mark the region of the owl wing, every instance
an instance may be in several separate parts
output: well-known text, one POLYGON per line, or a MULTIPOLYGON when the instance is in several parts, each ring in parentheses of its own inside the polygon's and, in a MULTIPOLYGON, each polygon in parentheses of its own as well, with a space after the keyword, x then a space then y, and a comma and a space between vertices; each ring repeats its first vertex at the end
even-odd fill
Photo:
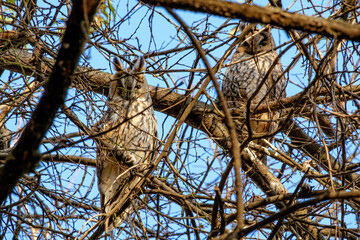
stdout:
MULTIPOLYGON (((285 77, 282 75, 283 71, 281 62, 279 61, 275 66, 271 74, 271 82, 274 86, 274 89, 272 93, 269 97, 270 100, 274 100, 287 97, 286 96, 286 91, 285 91, 287 83, 285 77)), ((277 53, 276 56, 277 58, 277 53)))
MULTIPOLYGON (((286 80, 284 76, 282 76, 282 65, 279 59, 278 61, 272 69, 270 74, 261 90, 263 90, 262 96, 258 96, 265 100, 264 103, 286 97, 286 80)), ((250 122, 253 130, 254 128, 256 133, 265 134, 271 134, 277 131, 279 126, 280 118, 282 115, 282 111, 274 111, 269 108, 269 112, 256 115, 254 117, 255 120, 250 122)), ((264 68, 260 68, 260 75, 265 76, 276 59, 278 54, 274 51, 268 55, 268 57, 265 61, 264 68)), ((266 165, 267 163, 267 155, 260 153, 256 153, 259 159, 266 165)), ((267 148, 267 145, 262 144, 262 141, 257 140, 254 142, 267 148)), ((274 136, 266 139, 267 141, 272 142, 274 138, 274 136)))
MULTIPOLYGON (((269 78, 269 82, 271 90, 269 90, 268 96, 268 100, 271 101, 286 97, 286 80, 282 73, 283 73, 281 61, 279 60, 274 67, 271 73, 269 78)), ((282 111, 281 110, 279 111, 271 111, 269 114, 269 120, 271 120, 269 127, 268 132, 271 133, 277 130, 279 124, 279 120, 282 115, 282 111)), ((277 54, 275 51, 274 54, 274 60, 277 56, 277 54)))

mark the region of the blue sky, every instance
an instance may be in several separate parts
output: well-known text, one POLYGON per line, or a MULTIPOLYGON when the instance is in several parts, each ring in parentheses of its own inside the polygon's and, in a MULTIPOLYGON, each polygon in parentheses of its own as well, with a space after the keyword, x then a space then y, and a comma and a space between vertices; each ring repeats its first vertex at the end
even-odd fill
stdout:
MULTIPOLYGON (((152 18, 152 9, 139 5, 138 1, 130 1, 114 1, 113 5, 116 11, 116 22, 109 21, 109 26, 112 27, 118 21, 128 15, 128 11, 134 8, 127 19, 113 32, 107 32, 112 41, 111 45, 108 39, 98 38, 98 45, 131 60, 137 55, 167 50, 181 46, 190 46, 190 41, 176 25, 171 16, 162 8, 155 8, 156 12, 152 18)), ((179 136, 175 140, 173 153, 169 154, 169 158, 177 169, 182 169, 181 174, 193 177, 192 181, 197 182, 202 178, 201 173, 206 169, 207 163, 213 159, 215 144, 202 132, 195 130, 188 129, 183 125, 180 132, 185 131, 183 135, 186 141, 181 145, 179 136), (183 163, 190 166, 186 171, 182 168, 183 163), (176 152, 177 148, 184 148, 176 152)), ((99 205, 99 196, 97 190, 94 169, 72 164, 52 164, 42 162, 37 170, 44 176, 43 183, 48 188, 56 190, 61 183, 65 189, 79 197, 90 188, 89 200, 99 205), (57 178, 59 171, 62 175, 57 178), (81 191, 76 191, 78 186, 81 191)), ((191 75, 185 71, 193 66, 196 55, 195 51, 191 49, 169 54, 168 58, 161 59, 157 56, 147 59, 149 73, 145 74, 150 85, 165 87, 170 87, 183 83, 176 91, 183 94, 191 75), (153 73, 164 69, 179 70, 183 68, 184 72, 161 73, 153 73)), ((100 112, 104 107, 106 97, 71 89, 68 95, 67 106, 73 107, 81 120, 89 126, 93 124, 101 117, 100 112), (89 101, 96 102, 96 107, 92 108, 89 101)), ((208 29, 214 30, 227 20, 221 17, 213 16, 206 21, 200 22, 206 15, 188 11, 176 10, 175 12, 190 26, 196 25, 196 32, 201 33, 208 29)), ((86 50, 80 64, 93 67, 111 73, 113 69, 110 61, 113 57, 98 47, 91 47, 86 50)), ((286 77, 290 80, 286 90, 289 97, 297 93, 312 79, 307 74, 306 69, 301 59, 286 77)), ((61 154, 74 155, 95 158, 95 146, 90 140, 82 144, 61 150, 61 154)), ((213 195, 214 183, 218 181, 222 171, 226 166, 226 160, 219 158, 214 166, 214 170, 206 181, 208 193, 213 195)), ((159 139, 164 140, 176 120, 156 111, 159 127, 159 139)), ((58 132, 50 132, 47 137, 78 131, 77 127, 65 119, 63 115, 59 115, 54 124, 58 127, 58 132)), ((220 44, 222 39, 226 39, 238 20, 231 20, 231 25, 218 34, 219 40, 207 43, 204 48, 210 49, 220 44)), ((216 59, 220 58, 230 44, 227 44, 212 52, 207 58, 212 66, 216 64, 216 59)), ((283 30, 273 29, 272 32, 277 45, 289 41, 289 37, 283 30)), ((285 69, 298 52, 294 46, 280 59, 285 69)), ((288 180, 286 186, 291 192, 301 175, 295 174, 296 176, 288 180)), ((181 209, 173 205, 173 209, 167 206, 166 210, 173 211, 175 215, 180 215, 181 209)), ((6 125, 12 130, 16 131, 16 117, 6 125)), ((192 86, 196 85, 204 74, 195 74, 192 86)), ((207 92, 211 97, 216 98, 215 91, 210 84, 207 92)), ((294 11, 300 8, 299 0, 289 10, 294 11)), ((328 2, 322 2, 318 10, 323 11, 328 2)), ((64 26, 64 23, 59 15, 58 26, 64 26)), ((84 221, 76 223, 76 228, 79 230, 84 221)), ((39 6, 47 6, 46 2, 38 1, 39 6)), ((204 68, 204 64, 200 62, 195 68, 204 68)), ((312 10, 307 10, 304 14, 313 15, 312 10)), ((156 174, 161 174, 163 165, 162 164, 156 174)), ((253 190, 257 194, 265 195, 258 190, 253 190)), ((324 12, 323 17, 328 17, 328 13, 324 12)), ((259 4, 265 1, 253 1, 259 4)), ((271 167, 280 168, 279 164, 271 167)), ((81 138, 73 138, 74 142, 81 138)), ((42 147, 43 152, 49 150, 42 147)), ((184 182, 184 190, 188 187, 184 182)), ((249 186, 246 191, 252 191, 249 186)), ((56 211, 61 214, 61 209, 56 211)), ((221 74, 218 75, 221 82, 221 74)), ((287 173, 292 174, 291 169, 287 173)), ((111 30, 104 28, 103 31, 111 30)))

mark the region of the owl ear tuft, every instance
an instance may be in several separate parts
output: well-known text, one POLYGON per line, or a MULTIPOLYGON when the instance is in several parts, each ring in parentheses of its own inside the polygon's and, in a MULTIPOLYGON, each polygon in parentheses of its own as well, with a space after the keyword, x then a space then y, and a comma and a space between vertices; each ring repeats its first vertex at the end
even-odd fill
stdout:
POLYGON ((146 68, 146 64, 145 60, 143 56, 140 56, 136 61, 133 67, 133 71, 136 72, 143 72, 146 68))
POLYGON ((272 37, 271 30, 271 28, 269 27, 267 28, 266 28, 264 32, 269 36, 272 37))
POLYGON ((115 71, 123 71, 124 69, 124 67, 122 63, 118 57, 114 57, 113 62, 115 71))
POLYGON ((247 27, 249 24, 242 22, 241 22, 238 27, 239 27, 239 30, 242 31, 246 28, 244 27, 247 27))

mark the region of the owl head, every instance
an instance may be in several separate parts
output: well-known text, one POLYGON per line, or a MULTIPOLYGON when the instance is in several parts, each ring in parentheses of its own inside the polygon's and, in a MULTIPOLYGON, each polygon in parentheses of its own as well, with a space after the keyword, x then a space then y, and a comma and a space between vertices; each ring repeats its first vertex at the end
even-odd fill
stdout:
POLYGON ((115 57, 114 60, 114 68, 116 72, 112 80, 110 85, 109 98, 112 99, 119 97, 125 100, 144 99, 144 100, 148 99, 149 89, 148 85, 146 81, 144 73, 141 73, 145 70, 146 66, 145 60, 143 56, 140 56, 135 62, 132 68, 125 69, 119 58, 115 57))
POLYGON ((260 30, 255 29, 249 33, 245 38, 245 42, 244 40, 239 46, 236 52, 239 53, 246 53, 252 55, 253 55, 268 51, 273 49, 275 46, 273 38, 269 29, 264 30, 260 31, 260 30))

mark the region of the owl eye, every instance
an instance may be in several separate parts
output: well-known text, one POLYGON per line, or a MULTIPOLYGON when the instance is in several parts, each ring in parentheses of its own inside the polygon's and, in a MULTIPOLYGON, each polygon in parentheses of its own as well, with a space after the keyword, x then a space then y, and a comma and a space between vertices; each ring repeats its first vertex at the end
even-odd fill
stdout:
POLYGON ((250 44, 249 43, 245 41, 243 44, 244 47, 250 47, 250 44))
POLYGON ((138 83, 135 87, 135 89, 141 89, 141 85, 139 84, 138 83))
POLYGON ((268 43, 266 39, 260 42, 261 47, 262 46, 266 46, 268 43))

